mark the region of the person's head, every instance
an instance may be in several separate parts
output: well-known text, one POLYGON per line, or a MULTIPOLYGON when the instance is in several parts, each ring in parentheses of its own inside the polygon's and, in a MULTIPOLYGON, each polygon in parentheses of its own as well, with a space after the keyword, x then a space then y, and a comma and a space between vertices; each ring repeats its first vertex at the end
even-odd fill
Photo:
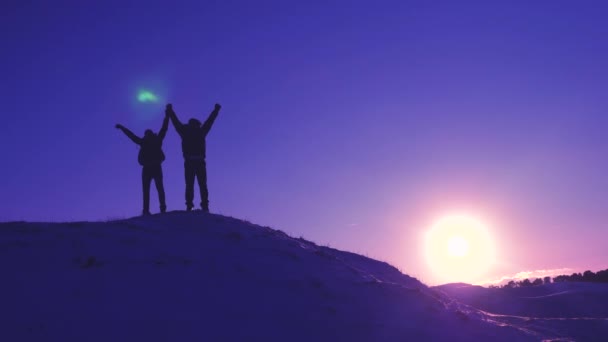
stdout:
POLYGON ((199 128, 201 126, 201 122, 197 119, 193 118, 191 118, 188 123, 188 124, 190 127, 199 128))
POLYGON ((153 136, 155 135, 153 131, 149 129, 145 130, 144 138, 148 138, 153 136))

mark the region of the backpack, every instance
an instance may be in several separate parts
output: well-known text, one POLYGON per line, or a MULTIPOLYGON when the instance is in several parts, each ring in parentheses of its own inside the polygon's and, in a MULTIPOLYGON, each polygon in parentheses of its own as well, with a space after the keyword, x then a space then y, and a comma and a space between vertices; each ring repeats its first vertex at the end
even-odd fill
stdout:
POLYGON ((144 138, 141 144, 140 149, 138 156, 138 160, 139 164, 143 166, 152 165, 158 165, 162 163, 165 159, 165 155, 162 149, 162 140, 156 135, 155 135, 148 138, 144 138))

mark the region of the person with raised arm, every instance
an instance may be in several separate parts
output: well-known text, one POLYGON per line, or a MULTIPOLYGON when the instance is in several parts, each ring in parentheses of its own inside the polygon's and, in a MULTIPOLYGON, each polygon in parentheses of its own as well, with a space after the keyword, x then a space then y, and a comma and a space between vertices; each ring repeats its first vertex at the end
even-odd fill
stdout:
POLYGON ((138 161, 142 168, 142 175, 143 207, 142 215, 150 215, 149 205, 150 201, 150 190, 151 182, 153 179, 159 196, 160 212, 162 213, 166 212, 165 192, 163 183, 162 162, 166 159, 162 148, 162 144, 168 129, 169 119, 168 110, 166 110, 162 126, 158 134, 149 129, 145 131, 143 138, 139 137, 119 123, 115 127, 120 130, 136 144, 140 146, 138 157, 138 161))
POLYGON ((197 179, 200 193, 200 203, 201 209, 205 212, 209 212, 209 207, 206 166, 206 137, 218 115, 221 108, 220 104, 215 104, 214 109, 203 124, 197 118, 191 118, 187 124, 182 124, 170 104, 167 108, 168 114, 177 132, 180 136, 182 141, 182 149, 184 160, 185 180, 186 188, 185 192, 186 208, 189 212, 193 209, 194 191, 194 180, 197 179))

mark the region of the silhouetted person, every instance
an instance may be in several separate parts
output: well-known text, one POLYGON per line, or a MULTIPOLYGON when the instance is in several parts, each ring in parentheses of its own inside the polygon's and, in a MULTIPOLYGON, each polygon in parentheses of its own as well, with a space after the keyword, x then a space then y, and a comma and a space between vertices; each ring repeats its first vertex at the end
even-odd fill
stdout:
POLYGON ((114 127, 121 130, 134 142, 141 147, 138 156, 138 161, 142 168, 143 211, 142 215, 149 215, 150 191, 151 182, 153 179, 159 196, 160 210, 163 214, 166 210, 165 193, 163 183, 163 177, 161 164, 165 160, 165 156, 162 150, 162 144, 168 128, 169 118, 166 114, 162 126, 157 136, 151 129, 146 130, 143 138, 138 137, 122 125, 118 124, 114 127))
POLYGON ((184 160, 186 191, 185 190, 186 207, 189 212, 194 206, 193 202, 194 194, 194 180, 197 179, 200 191, 201 203, 201 209, 206 212, 209 212, 208 190, 207 185, 206 162, 206 150, 205 139, 218 115, 221 106, 215 103, 215 107, 203 125, 195 118, 190 119, 186 125, 181 123, 170 105, 167 106, 167 113, 182 140, 182 149, 184 160))

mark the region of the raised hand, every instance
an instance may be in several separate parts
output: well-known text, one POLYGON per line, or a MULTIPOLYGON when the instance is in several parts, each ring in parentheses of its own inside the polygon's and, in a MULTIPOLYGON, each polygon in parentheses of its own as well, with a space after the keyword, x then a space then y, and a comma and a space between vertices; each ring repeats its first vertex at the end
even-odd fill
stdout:
POLYGON ((116 124, 115 127, 117 129, 123 129, 121 128, 125 127, 120 124, 116 124))
POLYGON ((215 110, 220 110, 221 109, 221 105, 218 103, 216 103, 215 106, 215 110))

